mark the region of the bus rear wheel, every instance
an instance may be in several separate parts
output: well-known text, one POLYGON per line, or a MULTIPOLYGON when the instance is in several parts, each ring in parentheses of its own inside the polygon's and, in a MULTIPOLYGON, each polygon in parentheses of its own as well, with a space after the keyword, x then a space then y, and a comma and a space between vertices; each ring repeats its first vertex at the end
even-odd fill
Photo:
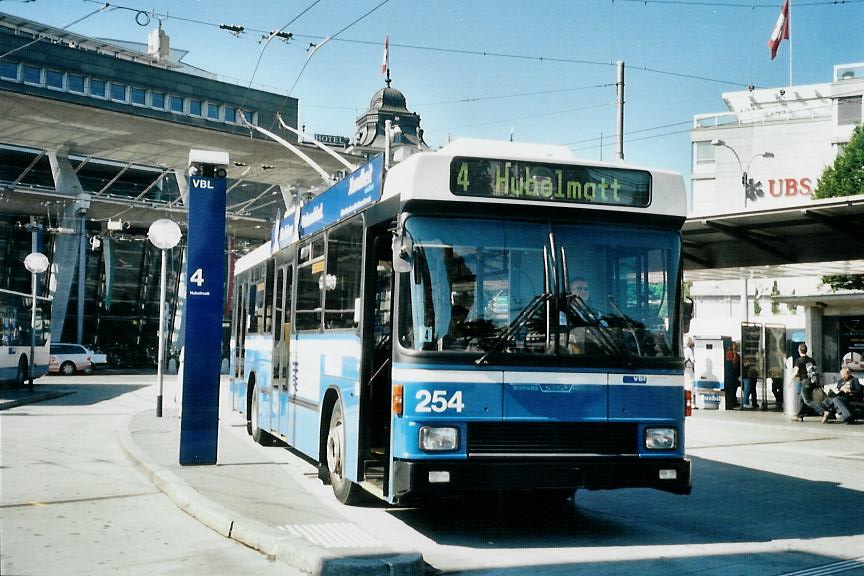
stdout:
POLYGON ((341 407, 338 402, 334 405, 331 415, 326 445, 326 462, 331 486, 337 500, 347 505, 359 503, 362 499, 362 488, 350 480, 345 475, 345 430, 341 407))
POLYGON ((25 385, 29 375, 29 367, 25 356, 21 356, 19 360, 16 372, 16 377, 15 381, 16 385, 20 387, 25 385))
POLYGON ((257 387, 253 389, 252 395, 251 406, 249 417, 249 429, 251 432, 252 437, 255 442, 263 446, 270 446, 273 442, 273 437, 266 431, 260 428, 258 416, 258 392, 257 387))

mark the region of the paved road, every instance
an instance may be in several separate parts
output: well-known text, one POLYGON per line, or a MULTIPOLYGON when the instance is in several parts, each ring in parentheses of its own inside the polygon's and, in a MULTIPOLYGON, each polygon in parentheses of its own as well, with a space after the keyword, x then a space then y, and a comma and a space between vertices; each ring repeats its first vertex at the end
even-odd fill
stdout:
MULTIPOLYGON (((454 501, 424 511, 383 507, 351 508, 338 505, 309 465, 282 448, 255 447, 261 457, 275 463, 310 493, 309 507, 326 507, 365 528, 372 537, 397 547, 421 551, 434 570, 453 575, 486 576, 601 574, 800 574, 864 574, 864 426, 793 424, 778 414, 699 412, 688 422, 688 450, 694 461, 694 493, 686 498, 647 490, 578 493, 569 504, 505 500, 497 502, 454 501)), ((141 386, 153 377, 121 386, 98 378, 79 379, 74 395, 1 413, 2 431, 2 574, 156 574, 291 573, 284 564, 272 564, 258 554, 219 536, 182 513, 138 475, 121 456, 113 431, 132 413, 152 407, 155 391, 141 386)), ((227 430, 249 443, 242 425, 227 430)))
POLYGON ((328 489, 315 480, 313 469, 279 448, 258 448, 282 464, 325 506, 335 506, 378 539, 421 551, 429 565, 447 574, 474 576, 605 574, 709 574, 713 575, 790 574, 805 570, 800 576, 838 573, 864 575, 864 425, 849 427, 842 424, 792 423, 779 414, 757 412, 729 414, 702 411, 688 421, 688 450, 694 461, 694 493, 686 498, 649 490, 626 490, 610 492, 578 492, 574 500, 565 504, 508 501, 486 502, 457 501, 427 510, 338 507, 328 489))
POLYGON ((53 400, 0 412, 0 527, 0 575, 144 574, 148 575, 207 574, 298 574, 282 563, 271 562, 262 555, 208 529, 184 513, 131 467, 120 451, 115 429, 131 415, 154 405, 155 392, 151 384, 156 377, 123 377, 127 384, 117 384, 118 377, 94 376, 64 379, 55 377, 48 380, 53 385, 67 387, 73 394, 53 400))

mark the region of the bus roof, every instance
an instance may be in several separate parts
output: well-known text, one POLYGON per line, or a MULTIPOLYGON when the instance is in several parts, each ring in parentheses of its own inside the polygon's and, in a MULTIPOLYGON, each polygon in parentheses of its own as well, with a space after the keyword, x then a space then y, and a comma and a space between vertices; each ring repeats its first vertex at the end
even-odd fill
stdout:
POLYGON ((619 163, 601 162, 574 158, 567 147, 491 140, 459 139, 435 152, 417 153, 392 168, 387 174, 382 199, 398 196, 403 200, 478 201, 486 203, 534 206, 539 205, 576 208, 588 210, 614 210, 672 216, 686 218, 686 194, 682 175, 673 172, 619 163), (482 184, 487 193, 466 181, 462 192, 453 182, 458 179, 454 165, 454 159, 468 159, 471 166, 482 164, 469 161, 477 158, 488 162, 483 166, 487 174, 499 169, 502 176, 506 173, 514 183, 517 177, 524 186, 523 170, 535 170, 529 177, 547 181, 544 194, 539 186, 533 184, 533 194, 523 188, 521 192, 498 195, 496 189, 504 189, 487 177, 482 184), (613 201, 611 188, 604 203, 600 198, 600 187, 620 178, 624 189, 624 181, 644 174, 650 175, 649 194, 635 195, 629 203, 621 193, 621 202, 613 201), (586 190, 591 186, 593 198, 565 198, 570 190, 586 190), (565 174, 555 181, 556 170, 565 174), (512 166, 514 173, 505 172, 508 164, 512 166), (576 181, 567 179, 571 174, 576 174, 576 181), (515 170, 520 170, 520 176, 515 176, 515 170))
POLYGON ((238 260, 235 265, 235 273, 240 273, 267 259, 272 253, 386 199, 399 197, 402 203, 412 200, 475 202, 503 205, 541 206, 585 210, 609 210, 686 218, 686 196, 683 179, 678 173, 618 163, 600 162, 575 158, 566 146, 474 139, 459 139, 435 152, 421 152, 392 167, 384 178, 383 157, 378 155, 300 208, 295 208, 275 223, 271 240, 238 260))
POLYGON ((271 242, 268 241, 240 258, 235 262, 234 273, 236 275, 252 268, 256 265, 267 260, 271 254, 271 242))

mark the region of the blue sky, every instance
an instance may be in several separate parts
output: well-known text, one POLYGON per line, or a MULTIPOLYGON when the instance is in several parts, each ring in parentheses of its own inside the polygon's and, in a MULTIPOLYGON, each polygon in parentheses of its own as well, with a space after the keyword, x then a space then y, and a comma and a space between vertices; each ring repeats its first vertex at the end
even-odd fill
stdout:
MULTIPOLYGON (((755 87, 787 86, 789 41, 782 44, 777 58, 771 62, 767 43, 783 2, 730 0, 570 0, 529 2, 522 0, 388 0, 318 0, 176 1, 158 0, 122 0, 67 29, 84 35, 143 42, 157 20, 140 27, 148 19, 132 10, 156 11, 174 47, 190 51, 183 61, 246 84, 253 82, 284 94, 295 85, 290 95, 300 100, 300 119, 309 132, 353 136, 355 118, 367 109, 371 96, 385 84, 380 73, 384 36, 389 35, 392 84, 406 95, 409 108, 421 115, 426 141, 435 148, 459 136, 508 139, 513 128, 515 140, 569 145, 577 157, 601 158, 600 138, 603 134, 602 159, 613 159, 615 124, 615 60, 626 63, 625 161, 679 171, 689 178, 691 155, 688 124, 694 114, 724 111, 721 93, 755 87), (282 28, 296 18, 284 31, 295 34, 289 44, 273 39, 262 52, 261 32, 282 28), (335 34, 374 8, 314 55, 306 67, 309 43, 335 34), (217 27, 220 23, 244 26, 248 31, 237 37, 217 27)), ((792 0, 793 82, 799 84, 830 82, 834 64, 864 62, 864 0, 792 0)), ((62 28, 98 9, 100 5, 86 0, 0 0, 0 11, 62 28)))

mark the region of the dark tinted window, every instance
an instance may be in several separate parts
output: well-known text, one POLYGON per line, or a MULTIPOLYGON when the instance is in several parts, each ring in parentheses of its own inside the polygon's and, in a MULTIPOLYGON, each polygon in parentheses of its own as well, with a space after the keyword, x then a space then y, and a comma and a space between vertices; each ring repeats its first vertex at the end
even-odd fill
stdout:
POLYGON ((68 86, 69 92, 84 93, 85 89, 85 78, 83 75, 71 74, 67 74, 68 86))
POLYGON ((23 77, 24 81, 28 83, 37 84, 41 83, 41 70, 40 68, 28 65, 23 65, 23 77))
POLYGON ((111 96, 113 100, 123 102, 127 101, 127 85, 118 83, 112 83, 111 88, 111 96))
POLYGON ((151 106, 156 109, 163 110, 165 109, 165 94, 158 92, 151 92, 151 106))
POLYGON ((15 80, 18 80, 18 64, 13 62, 0 61, 0 78, 15 80))
POLYGON ((51 88, 59 89, 63 89, 64 85, 63 78, 63 73, 59 71, 49 69, 46 72, 46 85, 51 88))
POLYGON ((90 94, 95 97, 104 98, 106 94, 106 85, 105 81, 91 78, 90 83, 90 94))
POLYGON ((146 92, 143 88, 133 87, 131 89, 131 103, 142 106, 146 104, 146 92))

